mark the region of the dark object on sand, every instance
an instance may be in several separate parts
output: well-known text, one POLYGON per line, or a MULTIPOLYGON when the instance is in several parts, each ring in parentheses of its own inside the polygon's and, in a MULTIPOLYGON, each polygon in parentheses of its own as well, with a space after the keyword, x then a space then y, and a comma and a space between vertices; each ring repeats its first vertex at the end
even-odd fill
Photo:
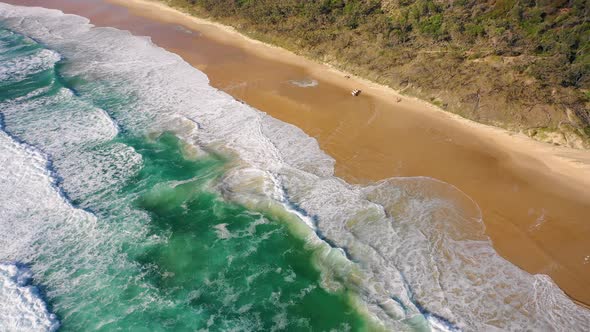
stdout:
POLYGON ((352 89, 351 95, 354 96, 358 96, 361 92, 361 90, 355 89, 353 91, 352 89))

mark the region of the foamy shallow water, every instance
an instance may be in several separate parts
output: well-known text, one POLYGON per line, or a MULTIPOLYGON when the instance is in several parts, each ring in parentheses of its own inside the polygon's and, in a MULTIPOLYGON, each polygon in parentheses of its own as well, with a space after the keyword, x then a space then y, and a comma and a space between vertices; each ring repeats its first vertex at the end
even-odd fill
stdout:
MULTIPOLYGON (((211 87, 206 76, 176 56, 152 44, 148 38, 134 36, 116 29, 91 27, 86 19, 52 10, 24 8, 0 4, 0 14, 6 27, 41 43, 44 47, 13 62, 5 62, 0 73, 4 81, 17 80, 56 65, 61 58, 69 61, 59 70, 62 75, 83 82, 70 89, 61 89, 48 98, 35 98, 36 90, 23 99, 8 99, 0 105, 5 129, 11 136, 3 133, 2 151, 13 151, 2 158, 1 211, 0 259, 36 262, 38 254, 56 255, 70 247, 83 253, 79 258, 81 264, 94 255, 100 255, 106 244, 120 236, 100 222, 100 207, 141 170, 144 160, 132 147, 124 144, 104 145, 122 131, 144 134, 172 131, 201 155, 218 154, 232 156, 234 165, 210 187, 226 199, 254 209, 280 206, 314 231, 306 235, 308 243, 323 243, 332 248, 320 263, 332 277, 326 277, 322 286, 327 289, 338 288, 331 279, 339 279, 361 299, 361 305, 388 328, 395 330, 553 330, 582 331, 590 329, 590 313, 576 305, 546 276, 528 274, 501 258, 494 250, 486 236, 477 205, 455 187, 429 178, 395 178, 363 187, 349 184, 334 176, 334 160, 321 151, 316 141, 297 128, 268 116, 211 87), (40 247, 33 245, 42 237, 52 237, 63 246, 54 247, 47 242, 40 247), (79 243, 64 237, 64 229, 84 239, 79 243), (74 208, 69 198, 80 203, 74 208), (124 99, 111 100, 114 94, 124 99)), ((134 222, 132 240, 146 234, 145 224, 149 217, 115 201, 109 201, 108 206, 134 222)), ((64 269, 62 280, 48 278, 39 280, 53 289, 49 294, 58 303, 60 294, 72 286, 64 269)), ((232 233, 222 223, 215 230, 220 238, 232 238, 232 233)), ((119 264, 129 270, 133 264, 122 257, 119 264)), ((32 270, 42 272, 50 267, 33 265, 32 270)), ((156 296, 146 289, 146 296, 156 296)))
POLYGON ((11 263, 0 263, 0 325, 4 331, 54 331, 58 329, 59 323, 55 315, 48 312, 46 305, 41 297, 38 289, 34 286, 29 285, 33 274, 26 267, 11 263))

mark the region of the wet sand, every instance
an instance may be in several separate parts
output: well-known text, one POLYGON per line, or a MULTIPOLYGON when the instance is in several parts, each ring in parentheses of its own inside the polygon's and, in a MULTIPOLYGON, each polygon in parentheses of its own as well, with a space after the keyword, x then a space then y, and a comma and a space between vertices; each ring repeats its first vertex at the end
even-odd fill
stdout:
POLYGON ((287 51, 245 38, 229 28, 192 18, 160 5, 141 1, 101 0, 56 0, 49 3, 39 0, 11 0, 5 2, 54 8, 90 18, 92 24, 130 30, 133 34, 150 36, 156 44, 178 54, 209 76, 212 85, 281 120, 294 124, 317 139, 322 149, 336 159, 336 174, 351 183, 365 183, 395 176, 428 176, 453 184, 475 200, 481 208, 486 229, 496 249, 503 257, 531 273, 549 274, 567 294, 581 303, 590 304, 590 152, 552 146, 530 140, 526 137, 469 121, 447 113, 419 100, 398 95, 395 91, 355 77, 345 78, 346 74, 295 55, 287 51), (318 81, 315 87, 299 87, 291 81, 318 81), (359 97, 351 97, 350 92, 354 87, 364 90, 359 97))

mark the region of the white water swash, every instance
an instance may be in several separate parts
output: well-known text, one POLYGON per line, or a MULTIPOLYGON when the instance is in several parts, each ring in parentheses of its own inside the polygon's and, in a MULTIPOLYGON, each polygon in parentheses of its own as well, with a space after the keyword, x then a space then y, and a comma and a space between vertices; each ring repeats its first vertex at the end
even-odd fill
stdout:
MULTIPOLYGON (((110 245, 119 240, 133 247, 133 241, 146 238, 148 216, 111 197, 142 167, 142 156, 125 144, 107 144, 121 131, 148 134, 171 131, 183 139, 195 156, 217 153, 232 156, 232 167, 211 187, 227 199, 255 209, 281 205, 315 230, 305 235, 309 242, 325 242, 336 250, 327 251, 325 273, 338 275, 359 297, 363 306, 389 329, 540 330, 584 331, 590 329, 590 313, 574 304, 546 275, 530 275, 498 256, 486 235, 478 206, 455 187, 430 178, 393 178, 367 186, 350 185, 333 175, 334 160, 320 150, 317 142, 298 129, 254 109, 211 87, 206 76, 178 57, 152 44, 150 40, 115 29, 94 27, 84 18, 46 9, 18 7, 0 4, 0 16, 5 27, 45 47, 13 61, 2 62, 1 80, 17 80, 58 65, 61 58, 68 61, 59 71, 61 75, 83 81, 73 89, 60 89, 49 97, 33 98, 44 91, 32 90, 26 98, 7 100, 0 105, 5 132, 1 132, 0 261, 29 263, 56 306, 68 306, 59 299, 86 279, 68 274, 68 270, 46 273, 54 266, 44 266, 36 261, 60 261, 60 256, 75 253, 79 266, 85 266, 88 277, 108 269, 114 262, 91 259, 96 256, 115 257, 122 272, 139 268, 110 245), (132 222, 129 234, 119 234, 103 210, 132 222), (47 105, 61 105, 59 112, 42 110, 47 105), (124 101, 113 99, 113 95, 123 96, 124 101)), ((54 317, 37 304, 39 329, 53 328, 54 317)), ((154 302, 163 301, 150 285, 138 284, 141 293, 154 302)), ((157 237, 147 237, 154 242, 163 241, 157 237)), ((323 287, 332 287, 328 277, 323 287)), ((229 237, 222 225, 218 230, 229 237)))

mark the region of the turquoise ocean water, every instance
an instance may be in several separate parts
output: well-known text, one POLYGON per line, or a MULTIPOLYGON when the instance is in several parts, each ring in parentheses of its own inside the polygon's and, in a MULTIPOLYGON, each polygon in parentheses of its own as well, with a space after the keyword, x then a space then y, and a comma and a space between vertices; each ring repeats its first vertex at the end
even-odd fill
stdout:
POLYGON ((530 275, 498 257, 485 236, 478 206, 453 186, 428 178, 390 179, 366 187, 352 186, 333 176, 333 160, 319 149, 317 142, 294 127, 274 119, 209 86, 205 75, 146 39, 116 29, 91 27, 84 18, 49 10, 0 5, 0 330, 205 331, 264 331, 483 330, 556 329, 583 330, 590 324, 589 313, 573 304, 546 276, 530 275))
MULTIPOLYGON (((20 104, 31 103, 12 116, 12 111, 5 109, 5 121, 12 125, 3 133, 24 138, 20 148, 46 152, 54 184, 60 185, 63 164, 76 163, 71 154, 100 154, 91 158, 105 158, 105 169, 93 170, 90 176, 101 182, 104 175, 111 177, 105 186, 89 184, 78 193, 60 192, 73 206, 86 209, 88 219, 96 219, 91 234, 76 228, 74 237, 68 228, 78 225, 60 225, 61 220, 50 226, 56 234, 46 238, 42 236, 33 244, 51 252, 38 251, 27 264, 44 266, 36 278, 60 283, 64 274, 77 284, 57 290, 48 287, 47 295, 64 331, 96 330, 189 330, 200 327, 216 330, 270 330, 274 328, 360 330, 366 329, 369 324, 354 307, 345 288, 330 293, 320 286, 320 273, 312 261, 314 248, 295 235, 281 215, 248 210, 243 206, 226 201, 208 188, 226 172, 230 161, 214 154, 193 158, 187 156, 178 137, 168 131, 150 135, 122 129, 115 135, 104 140, 52 137, 49 143, 44 130, 60 135, 60 131, 74 130, 71 135, 84 134, 62 123, 65 118, 82 126, 94 124, 85 112, 96 112, 99 107, 125 103, 124 98, 114 95, 103 101, 88 100, 74 91, 73 86, 86 84, 60 75, 60 67, 68 64, 53 53, 47 53, 51 61, 33 64, 33 72, 23 76, 15 72, 5 82, 1 96, 2 102, 18 99, 20 104), (89 241, 95 247, 89 251, 79 248, 89 241), (127 166, 126 154, 133 154, 127 166), (115 169, 129 166, 132 170, 115 169)), ((34 58, 46 51, 41 45, 3 28, 0 32, 4 59, 34 58)))

